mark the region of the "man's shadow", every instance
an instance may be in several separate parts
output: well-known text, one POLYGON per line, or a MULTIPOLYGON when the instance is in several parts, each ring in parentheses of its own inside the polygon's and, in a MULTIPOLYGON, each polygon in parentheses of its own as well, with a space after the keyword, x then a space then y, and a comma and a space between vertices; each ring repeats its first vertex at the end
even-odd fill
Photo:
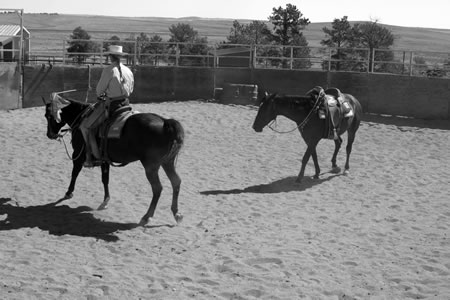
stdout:
POLYGON ((119 239, 114 233, 118 231, 130 230, 139 226, 135 223, 124 223, 108 222, 97 219, 89 212, 93 209, 85 206, 74 208, 65 205, 57 206, 53 203, 43 205, 23 207, 19 206, 10 198, 0 198, 0 230, 10 230, 24 228, 32 228, 37 227, 42 230, 47 231, 51 234, 59 236, 66 235, 71 235, 101 239, 109 242, 113 242, 119 239))
POLYGON ((209 190, 200 192, 200 194, 205 195, 235 194, 250 193, 268 193, 266 194, 299 191, 303 191, 314 186, 330 180, 335 177, 343 174, 332 174, 327 177, 323 177, 324 173, 321 174, 322 177, 318 179, 314 179, 309 177, 304 177, 301 183, 296 183, 295 181, 297 177, 293 176, 277 180, 267 184, 262 184, 250 186, 242 189, 215 190, 209 190))

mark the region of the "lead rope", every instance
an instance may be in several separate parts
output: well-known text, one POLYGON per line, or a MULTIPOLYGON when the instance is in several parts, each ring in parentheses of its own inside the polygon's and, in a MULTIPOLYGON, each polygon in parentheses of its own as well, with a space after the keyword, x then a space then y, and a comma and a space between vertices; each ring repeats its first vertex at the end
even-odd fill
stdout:
POLYGON ((274 120, 269 123, 268 127, 275 132, 282 134, 289 133, 290 133, 298 129, 300 129, 300 131, 302 131, 304 127, 309 121, 311 117, 313 112, 316 112, 319 106, 319 101, 323 96, 324 95, 319 94, 315 103, 311 110, 303 121, 294 128, 292 130, 284 131, 279 131, 271 126, 273 125, 272 124, 276 123, 276 116, 274 120))
POLYGON ((276 127, 277 121, 276 123, 276 118, 270 122, 268 126, 269 128, 275 132, 282 134, 290 133, 300 128, 300 125, 299 125, 291 130, 285 131, 280 131, 273 127, 272 128, 272 124, 275 124, 276 127))

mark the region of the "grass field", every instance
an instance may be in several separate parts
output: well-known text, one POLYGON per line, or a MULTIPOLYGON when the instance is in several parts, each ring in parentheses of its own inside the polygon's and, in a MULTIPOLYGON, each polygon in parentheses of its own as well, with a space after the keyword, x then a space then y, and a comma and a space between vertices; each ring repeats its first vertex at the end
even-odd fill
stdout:
MULTIPOLYGON (((132 34, 146 33, 151 36, 157 33, 166 40, 169 35, 169 27, 174 24, 187 23, 197 30, 200 36, 207 36, 209 42, 218 43, 226 40, 232 26, 234 19, 209 19, 192 17, 184 18, 133 17, 82 15, 50 14, 24 14, 24 26, 31 32, 32 50, 41 50, 38 48, 57 44, 57 41, 68 38, 74 29, 79 26, 86 30, 93 39, 108 39, 114 35, 118 35, 122 40, 132 34)), ((420 28, 393 26, 383 24, 392 31, 396 38, 393 49, 439 52, 447 52, 450 47, 450 29, 420 28)), ((316 23, 312 22, 303 32, 310 46, 320 46, 320 41, 325 38, 322 27, 331 27, 331 23, 316 23)), ((0 24, 19 24, 19 18, 14 14, 0 14, 0 24)), ((241 23, 248 23, 252 20, 237 20, 241 23)), ((343 16, 335 16, 340 19, 343 16)))

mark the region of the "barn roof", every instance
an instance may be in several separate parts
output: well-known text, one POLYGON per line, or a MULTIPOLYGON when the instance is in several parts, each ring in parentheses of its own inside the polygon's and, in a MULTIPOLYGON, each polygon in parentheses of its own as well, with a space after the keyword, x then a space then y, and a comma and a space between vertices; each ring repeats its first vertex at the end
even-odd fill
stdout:
MULTIPOLYGON (((16 36, 20 34, 20 25, 4 25, 0 24, 0 43, 2 43, 12 38, 10 37, 16 36)), ((29 34, 29 32, 24 26, 23 30, 29 34)))

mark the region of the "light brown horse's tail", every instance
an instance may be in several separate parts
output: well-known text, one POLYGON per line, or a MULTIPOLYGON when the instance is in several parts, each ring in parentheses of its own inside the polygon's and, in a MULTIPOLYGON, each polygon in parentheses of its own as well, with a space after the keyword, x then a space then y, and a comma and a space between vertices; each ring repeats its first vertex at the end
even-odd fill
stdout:
POLYGON ((184 129, 180 122, 174 119, 165 119, 163 127, 164 133, 170 142, 171 141, 170 149, 164 157, 164 161, 174 160, 177 156, 184 143, 184 129))

